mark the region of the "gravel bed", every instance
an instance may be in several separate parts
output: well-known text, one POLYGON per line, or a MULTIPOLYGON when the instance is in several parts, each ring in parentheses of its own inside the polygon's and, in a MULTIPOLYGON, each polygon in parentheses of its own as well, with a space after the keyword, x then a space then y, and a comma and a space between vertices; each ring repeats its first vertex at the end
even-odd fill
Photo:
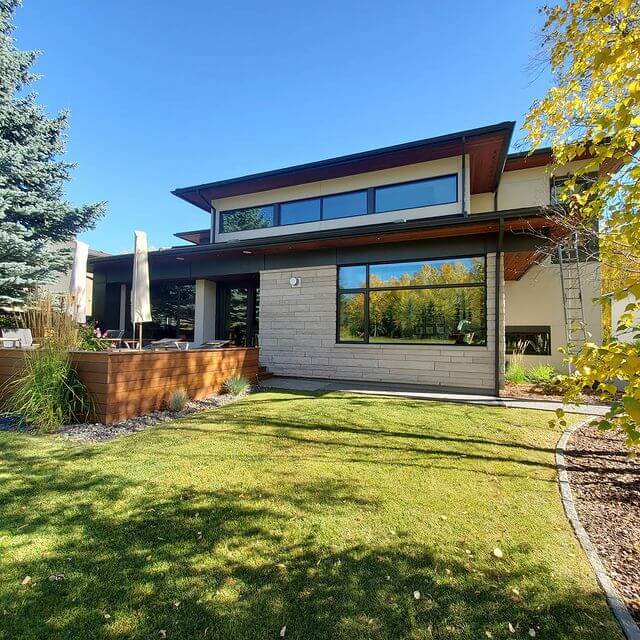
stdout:
POLYGON ((630 457, 622 435, 618 432, 603 432, 585 425, 570 437, 566 455, 570 483, 579 517, 599 555, 611 579, 625 601, 636 622, 640 622, 640 459, 630 457))
MULTIPOLYGON (((81 442, 88 443, 102 442, 140 431, 161 423, 185 417, 194 413, 223 406, 239 399, 246 395, 235 396, 228 394, 188 401, 183 411, 173 412, 169 410, 162 410, 109 425, 98 423, 78 423, 64 426, 53 434, 59 436, 81 442)), ((28 426, 13 416, 0 413, 0 431, 29 431, 28 426)))

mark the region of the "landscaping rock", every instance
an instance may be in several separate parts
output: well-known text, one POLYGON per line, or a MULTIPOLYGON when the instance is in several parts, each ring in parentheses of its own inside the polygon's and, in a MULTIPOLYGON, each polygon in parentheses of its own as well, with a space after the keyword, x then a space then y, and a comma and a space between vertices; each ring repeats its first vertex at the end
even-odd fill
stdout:
POLYGON ((220 407, 230 403, 244 396, 235 396, 227 394, 197 400, 190 400, 182 411, 174 412, 167 410, 156 411, 149 414, 128 419, 124 421, 108 425, 97 423, 83 423, 64 426, 56 433, 60 436, 83 442, 101 442, 111 440, 118 437, 140 431, 163 422, 179 419, 204 410, 220 407))

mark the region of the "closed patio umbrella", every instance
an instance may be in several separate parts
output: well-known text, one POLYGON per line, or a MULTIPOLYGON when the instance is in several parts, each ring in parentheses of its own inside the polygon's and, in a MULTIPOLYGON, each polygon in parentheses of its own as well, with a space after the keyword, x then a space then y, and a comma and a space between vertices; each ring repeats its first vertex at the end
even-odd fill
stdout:
POLYGON ((70 296, 68 310, 70 316, 77 322, 81 324, 86 323, 86 316, 87 292, 86 288, 87 274, 87 261, 89 245, 76 239, 74 249, 72 270, 70 279, 69 292, 70 296))
POLYGON ((139 327, 139 348, 142 349, 142 323, 151 321, 149 278, 148 256, 147 249, 147 236, 145 232, 138 231, 134 231, 135 245, 133 267, 133 274, 131 294, 131 319, 134 330, 134 338, 136 323, 139 327))

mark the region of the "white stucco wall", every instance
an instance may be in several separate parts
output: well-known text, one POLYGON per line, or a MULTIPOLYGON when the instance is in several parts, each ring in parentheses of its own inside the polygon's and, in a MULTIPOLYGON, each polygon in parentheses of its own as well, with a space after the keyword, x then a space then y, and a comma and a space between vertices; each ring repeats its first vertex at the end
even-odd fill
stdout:
MULTIPOLYGON (((526 364, 548 363, 559 369, 563 367, 563 355, 556 350, 566 343, 563 305, 559 266, 547 259, 543 264, 533 266, 519 281, 505 281, 505 297, 506 303, 505 326, 551 326, 551 356, 525 356, 526 364)), ((600 343, 602 339, 602 311, 601 304, 593 300, 600 294, 600 263, 589 263, 581 265, 583 301, 586 327, 593 342, 600 343)))
MULTIPOLYGON (((622 300, 611 300, 611 326, 614 337, 623 342, 631 343, 635 340, 633 336, 638 332, 631 329, 629 329, 622 331, 618 331, 617 328, 620 318, 628 305, 636 302, 635 296, 630 295, 622 300)), ((637 325, 640 323, 640 311, 636 311, 633 316, 637 325)))
POLYGON ((260 362, 275 374, 291 376, 406 383, 428 386, 471 389, 480 392, 493 392, 495 369, 494 361, 495 254, 490 254, 487 259, 487 346, 469 347, 442 345, 336 344, 336 266, 263 271, 260 275, 260 362), (293 289, 288 282, 292 276, 301 277, 301 286, 293 289))
MULTIPOLYGON (((461 213, 462 165, 462 156, 438 160, 389 169, 250 194, 214 200, 212 204, 218 213, 216 223, 216 242, 239 240, 329 229, 334 229, 390 222, 403 219, 407 220, 457 214, 461 213), (450 204, 438 205, 330 220, 327 220, 230 233, 220 233, 220 219, 219 212, 232 209, 264 205, 299 199, 309 198, 444 175, 458 173, 458 201, 450 204)), ((470 202, 469 160, 467 155, 466 203, 470 202)))

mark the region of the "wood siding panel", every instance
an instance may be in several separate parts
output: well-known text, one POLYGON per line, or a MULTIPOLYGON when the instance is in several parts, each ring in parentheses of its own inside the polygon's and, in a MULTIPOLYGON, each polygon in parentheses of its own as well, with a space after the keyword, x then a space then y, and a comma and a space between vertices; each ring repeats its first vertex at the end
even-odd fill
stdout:
MULTIPOLYGON (((184 388, 192 399, 199 399, 219 392, 225 380, 232 375, 241 374, 253 382, 258 374, 259 349, 231 348, 224 349, 177 352, 72 352, 72 360, 80 378, 87 388, 95 405, 96 419, 107 424, 165 407, 172 391, 184 388)), ((9 381, 24 368, 25 351, 16 349, 0 349, 0 401, 10 392, 9 381)))

